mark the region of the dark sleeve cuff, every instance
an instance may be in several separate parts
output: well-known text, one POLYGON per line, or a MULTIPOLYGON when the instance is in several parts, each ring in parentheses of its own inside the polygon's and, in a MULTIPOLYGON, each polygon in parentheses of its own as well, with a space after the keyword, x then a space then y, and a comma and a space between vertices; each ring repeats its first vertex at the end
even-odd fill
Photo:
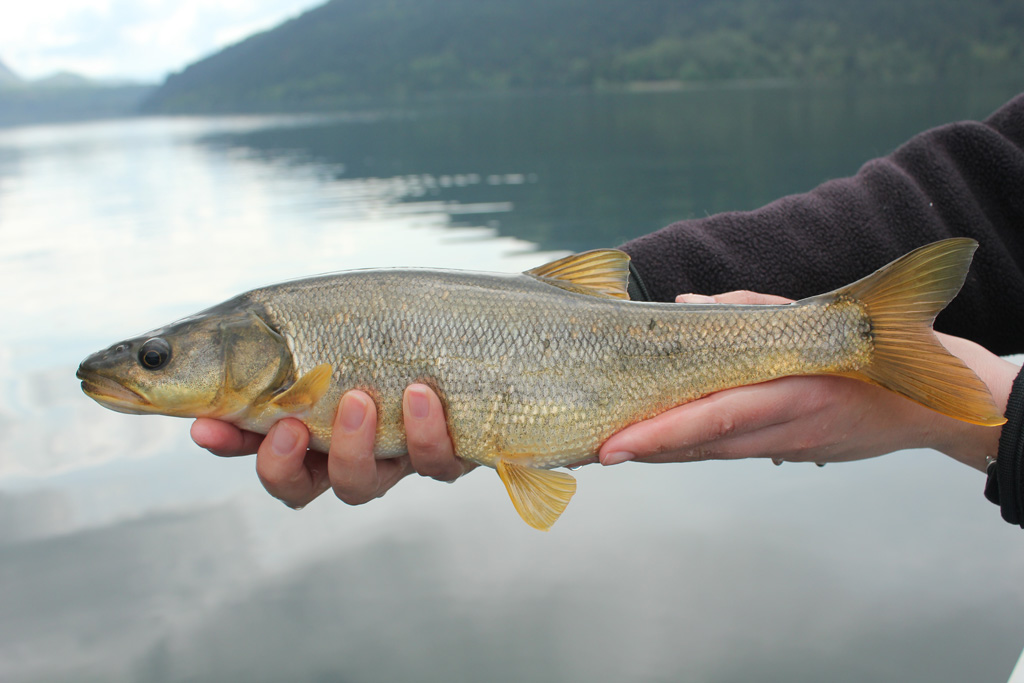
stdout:
POLYGON ((640 276, 639 272, 634 263, 630 260, 629 267, 629 277, 627 289, 631 301, 644 301, 648 302, 652 300, 648 290, 640 276))
POLYGON ((997 460, 989 465, 987 469, 988 476, 985 489, 985 496, 992 502, 1000 506, 1002 516, 1007 522, 1024 527, 1024 369, 1015 380, 1009 398, 1005 415, 1007 420, 1002 429, 997 460))

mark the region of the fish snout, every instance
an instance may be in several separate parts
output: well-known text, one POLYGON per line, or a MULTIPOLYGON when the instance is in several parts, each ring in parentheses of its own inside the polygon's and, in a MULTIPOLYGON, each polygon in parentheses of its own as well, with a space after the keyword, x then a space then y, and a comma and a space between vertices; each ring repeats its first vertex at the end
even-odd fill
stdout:
POLYGON ((76 373, 76 378, 81 380, 81 387, 84 393, 109 408, 123 412, 135 412, 130 409, 148 403, 139 393, 128 386, 128 373, 134 364, 131 354, 131 344, 121 343, 93 354, 82 361, 76 373))
POLYGON ((130 354, 131 344, 123 342, 92 354, 81 362, 76 374, 79 379, 86 379, 94 376, 98 373, 103 374, 110 371, 124 370, 126 364, 131 362, 130 354))

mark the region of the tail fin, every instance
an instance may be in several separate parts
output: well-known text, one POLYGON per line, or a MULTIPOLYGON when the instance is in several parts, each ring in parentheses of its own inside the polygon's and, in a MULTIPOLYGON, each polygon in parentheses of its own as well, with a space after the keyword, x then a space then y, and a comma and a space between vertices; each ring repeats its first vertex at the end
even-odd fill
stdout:
POLYGON ((873 348, 871 362, 854 376, 880 385, 941 413, 974 424, 996 426, 1005 422, 987 387, 971 369, 941 345, 931 328, 936 316, 956 295, 964 283, 977 243, 968 238, 953 238, 921 247, 862 279, 835 292, 836 296, 853 298, 865 306, 872 326, 873 348))

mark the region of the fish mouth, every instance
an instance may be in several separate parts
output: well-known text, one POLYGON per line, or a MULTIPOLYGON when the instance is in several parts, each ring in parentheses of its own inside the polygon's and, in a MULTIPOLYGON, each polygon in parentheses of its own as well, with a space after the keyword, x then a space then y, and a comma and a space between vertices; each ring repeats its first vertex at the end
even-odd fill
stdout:
POLYGON ((105 407, 118 412, 133 414, 140 414, 148 412, 144 409, 152 404, 138 393, 113 380, 90 371, 79 368, 75 376, 81 380, 81 388, 85 394, 105 407))

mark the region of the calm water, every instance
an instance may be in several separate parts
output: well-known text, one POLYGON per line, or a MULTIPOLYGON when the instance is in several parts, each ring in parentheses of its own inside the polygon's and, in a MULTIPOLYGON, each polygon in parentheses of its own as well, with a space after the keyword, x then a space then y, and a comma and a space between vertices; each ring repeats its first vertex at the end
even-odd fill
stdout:
POLYGON ((982 497, 983 476, 931 451, 911 451, 868 462, 819 468, 754 462, 582 469, 578 496, 551 534, 540 534, 520 523, 494 473, 479 470, 452 486, 412 479, 378 502, 352 509, 327 496, 297 513, 262 492, 249 459, 219 460, 190 444, 185 420, 117 415, 82 396, 73 371, 87 353, 262 283, 336 269, 399 264, 518 271, 570 250, 608 246, 681 218, 755 206, 846 174, 929 125, 988 114, 1024 85, 1002 87, 865 90, 725 90, 626 96, 500 99, 305 118, 153 119, 0 130, 0 469, 0 680, 280 680, 381 681, 409 680, 922 681, 1006 680, 1024 644, 1021 538, 982 497))

